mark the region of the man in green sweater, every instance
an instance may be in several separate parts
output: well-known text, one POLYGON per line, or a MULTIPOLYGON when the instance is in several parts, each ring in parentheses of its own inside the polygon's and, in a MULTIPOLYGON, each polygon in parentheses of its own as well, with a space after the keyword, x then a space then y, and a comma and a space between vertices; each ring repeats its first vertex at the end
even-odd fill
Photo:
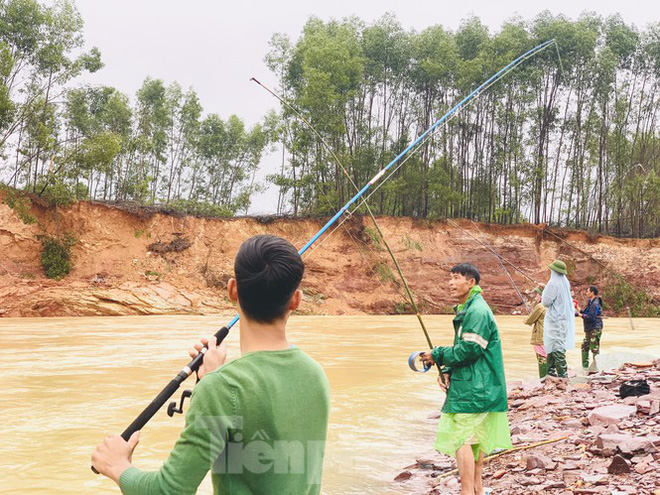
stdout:
POLYGON ((453 320, 454 336, 453 346, 439 347, 420 355, 425 364, 436 364, 443 368, 444 383, 439 379, 440 386, 447 394, 438 425, 435 448, 445 454, 455 456, 459 472, 462 495, 483 495, 482 472, 483 456, 497 449, 511 448, 510 434, 507 416, 508 406, 501 343, 492 311, 481 295, 482 290, 479 286, 480 275, 476 267, 468 263, 455 265, 451 270, 449 285, 451 295, 460 303, 453 308, 456 314, 453 320))
POLYGON ((215 494, 319 494, 329 411, 329 386, 324 372, 315 361, 287 341, 285 329, 289 315, 300 305, 302 293, 298 288, 304 272, 304 265, 294 246, 284 239, 261 235, 243 242, 235 259, 235 278, 230 279, 227 286, 229 298, 238 304, 240 319, 240 337, 241 357, 225 364, 226 353, 225 344, 216 347, 215 336, 197 345, 192 357, 207 343, 209 348, 199 371, 200 380, 194 389, 184 429, 165 463, 158 471, 144 472, 131 465, 131 458, 138 441, 138 432, 126 442, 118 435, 107 437, 92 455, 92 464, 101 473, 117 482, 123 493, 131 495, 169 494, 176 495, 194 494, 207 472, 211 471, 215 494))

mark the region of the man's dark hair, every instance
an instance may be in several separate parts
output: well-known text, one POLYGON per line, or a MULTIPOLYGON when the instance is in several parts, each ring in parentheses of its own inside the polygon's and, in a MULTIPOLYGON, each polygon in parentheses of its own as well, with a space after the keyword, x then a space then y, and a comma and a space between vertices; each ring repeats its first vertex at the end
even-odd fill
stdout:
POLYGON ((293 245, 286 240, 279 237, 268 235, 259 235, 246 240, 239 249, 234 262, 234 269, 240 305, 245 315, 254 320, 264 323, 269 323, 285 315, 292 296, 299 286, 304 273, 304 264, 301 257, 293 245))
POLYGON ((595 286, 590 286, 589 288, 590 292, 594 294, 594 295, 598 295, 599 292, 597 287, 595 286))
POLYGON ((451 268, 450 273, 457 273, 464 276, 467 279, 473 278, 475 281, 475 285, 479 283, 480 279, 480 275, 478 270, 475 266, 470 263, 461 263, 451 268))

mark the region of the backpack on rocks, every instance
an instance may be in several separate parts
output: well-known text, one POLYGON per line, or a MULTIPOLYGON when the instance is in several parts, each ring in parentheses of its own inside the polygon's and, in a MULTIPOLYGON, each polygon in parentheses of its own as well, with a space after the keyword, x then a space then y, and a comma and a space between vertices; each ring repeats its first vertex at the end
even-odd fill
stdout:
POLYGON ((650 386, 646 380, 633 380, 622 383, 619 390, 619 394, 622 399, 628 397, 635 396, 639 396, 646 395, 650 393, 650 386))

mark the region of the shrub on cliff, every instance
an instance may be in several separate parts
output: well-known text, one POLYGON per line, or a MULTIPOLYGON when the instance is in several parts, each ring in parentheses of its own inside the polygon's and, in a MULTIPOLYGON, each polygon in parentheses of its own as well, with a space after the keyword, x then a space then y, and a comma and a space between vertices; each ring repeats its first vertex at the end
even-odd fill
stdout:
POLYGON ((607 285, 604 289, 602 295, 604 302, 604 311, 612 307, 616 313, 620 313, 625 308, 629 308, 631 316, 640 317, 655 317, 660 315, 660 306, 658 306, 651 295, 643 289, 636 287, 621 276, 615 274, 613 282, 607 285))
POLYGON ((28 225, 36 223, 36 218, 32 213, 31 208, 32 204, 30 199, 27 194, 0 183, 0 193, 4 193, 5 197, 4 201, 8 206, 14 210, 21 221, 28 225))
POLYGON ((58 280, 69 274, 73 266, 71 258, 71 249, 76 241, 70 234, 61 239, 48 236, 41 236, 41 241, 43 248, 40 258, 45 275, 49 278, 58 280))

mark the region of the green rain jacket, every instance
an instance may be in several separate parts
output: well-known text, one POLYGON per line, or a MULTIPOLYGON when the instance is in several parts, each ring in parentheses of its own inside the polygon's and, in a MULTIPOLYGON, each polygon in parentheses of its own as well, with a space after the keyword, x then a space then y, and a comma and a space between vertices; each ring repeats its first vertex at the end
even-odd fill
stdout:
POLYGON ((461 309, 459 305, 454 308, 456 315, 453 321, 455 334, 453 347, 435 347, 432 352, 432 359, 440 366, 446 366, 445 372, 449 372, 451 378, 446 400, 441 412, 452 413, 506 412, 508 408, 506 385, 501 346, 498 329, 491 309, 480 294, 481 290, 477 286, 461 309))

